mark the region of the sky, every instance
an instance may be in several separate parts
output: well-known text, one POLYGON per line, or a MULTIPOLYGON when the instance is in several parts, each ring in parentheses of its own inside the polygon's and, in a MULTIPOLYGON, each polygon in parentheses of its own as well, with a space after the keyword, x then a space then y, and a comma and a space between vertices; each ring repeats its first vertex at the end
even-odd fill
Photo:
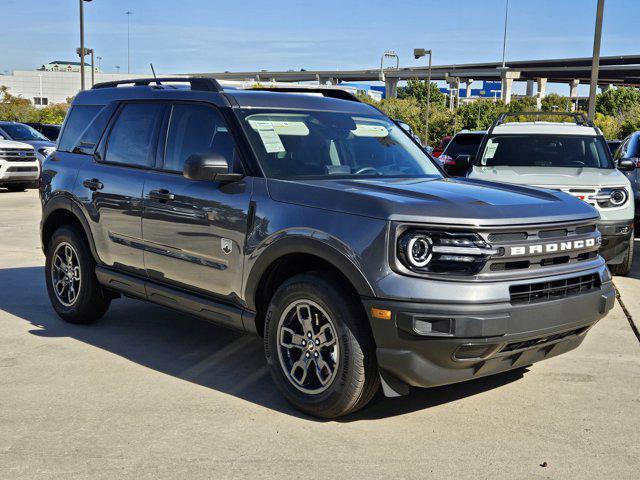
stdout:
MULTIPOLYGON (((308 69, 349 69, 372 68, 379 64, 382 52, 393 49, 400 56, 400 66, 421 65, 412 56, 413 47, 432 48, 434 64, 452 64, 501 60, 505 0, 395 0, 236 1, 194 0, 94 0, 85 4, 85 44, 102 57, 101 66, 104 71, 127 71, 127 11, 131 11, 131 72, 150 74, 149 62, 160 73, 308 69)), ((52 60, 78 60, 74 50, 79 44, 78 0, 1 0, 0 8, 0 71, 31 70, 52 60)), ((506 60, 514 60, 590 56, 592 51, 596 0, 510 0, 506 60)), ((601 55, 640 54, 640 0, 606 0, 601 55)))

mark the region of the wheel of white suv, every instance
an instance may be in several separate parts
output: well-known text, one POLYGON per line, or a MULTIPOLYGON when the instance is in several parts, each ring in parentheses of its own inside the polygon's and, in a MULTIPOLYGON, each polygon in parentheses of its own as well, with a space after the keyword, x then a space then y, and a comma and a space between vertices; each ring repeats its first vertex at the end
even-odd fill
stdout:
POLYGON ((45 273, 48 294, 53 307, 57 314, 65 321, 77 324, 86 324, 94 322, 103 316, 110 304, 110 297, 100 286, 95 275, 95 262, 83 236, 74 228, 70 226, 62 226, 54 233, 49 243, 46 254, 45 273))
POLYGON ((613 275, 622 276, 628 275, 631 271, 633 260, 634 241, 635 235, 635 229, 632 229, 630 239, 629 246, 625 254, 623 261, 619 264, 614 265, 610 265, 610 269, 613 275))
POLYGON ((348 414, 361 408, 369 402, 379 387, 374 342, 359 298, 345 287, 338 277, 319 273, 300 274, 284 282, 273 296, 266 314, 265 333, 265 353, 273 379, 288 401, 301 411, 317 417, 332 418, 348 414))

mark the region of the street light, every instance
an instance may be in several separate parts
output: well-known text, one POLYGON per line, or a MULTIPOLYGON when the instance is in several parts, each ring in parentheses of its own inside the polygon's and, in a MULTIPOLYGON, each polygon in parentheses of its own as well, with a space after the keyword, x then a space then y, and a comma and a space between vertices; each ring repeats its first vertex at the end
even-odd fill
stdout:
POLYGON ((429 123, 430 101, 431 80, 432 64, 432 50, 420 48, 416 48, 414 51, 414 58, 419 59, 427 55, 429 56, 428 70, 427 89, 427 100, 425 120, 425 146, 428 146, 429 140, 429 123))
POLYGON ((98 56, 96 57, 98 61, 98 70, 101 70, 101 61, 103 57, 102 56, 98 56))
POLYGON ((502 68, 505 69, 506 50, 507 34, 508 20, 509 0, 506 0, 505 9, 504 31, 503 42, 502 68))
POLYGON ((43 94, 42 79, 43 75, 42 74, 38 74, 39 79, 39 83, 40 101, 40 106, 44 105, 43 104, 43 94))
POLYGON ((604 0, 598 0, 597 8, 593 50, 591 75, 588 112, 588 119, 593 120, 595 116, 595 105, 599 68, 600 50, 601 42, 604 4, 604 0))
POLYGON ((126 11, 125 13, 127 16, 127 62, 128 60, 127 69, 127 73, 130 73, 130 16, 134 13, 131 11, 126 11))
POLYGON ((385 81, 385 78, 383 65, 385 58, 395 58, 396 60, 396 71, 399 67, 399 58, 397 54, 393 51, 385 51, 382 56, 381 59, 380 68, 380 72, 379 77, 380 81, 385 81))
POLYGON ((121 66, 117 65, 115 65, 115 66, 116 71, 119 75, 120 71, 121 66))
POLYGON ((79 0, 80 27, 80 63, 81 85, 81 90, 85 90, 85 73, 84 58, 85 54, 84 43, 84 21, 83 2, 90 2, 93 0, 79 0))

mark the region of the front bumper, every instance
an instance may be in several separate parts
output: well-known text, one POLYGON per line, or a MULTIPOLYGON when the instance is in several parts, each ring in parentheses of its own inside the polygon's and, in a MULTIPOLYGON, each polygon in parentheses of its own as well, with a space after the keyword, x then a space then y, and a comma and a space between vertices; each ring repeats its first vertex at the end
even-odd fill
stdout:
POLYGON ((630 243, 632 240, 633 226, 634 224, 633 219, 622 221, 607 221, 601 220, 598 224, 598 228, 602 235, 602 244, 599 252, 608 264, 619 264, 623 262, 630 243))
POLYGON ((0 162, 0 184, 19 183, 36 183, 40 174, 40 167, 36 160, 35 162, 0 162))
POLYGON ((603 283, 596 289, 559 299, 520 304, 507 302, 486 304, 420 303, 392 301, 364 298, 377 347, 377 357, 383 380, 400 385, 430 387, 464 381, 521 367, 574 349, 582 342, 588 330, 614 306, 615 290, 609 278, 602 278, 603 283), (414 319, 430 320, 437 330, 419 336, 414 330, 414 319), (390 320, 375 318, 371 315, 372 308, 392 311, 390 320))

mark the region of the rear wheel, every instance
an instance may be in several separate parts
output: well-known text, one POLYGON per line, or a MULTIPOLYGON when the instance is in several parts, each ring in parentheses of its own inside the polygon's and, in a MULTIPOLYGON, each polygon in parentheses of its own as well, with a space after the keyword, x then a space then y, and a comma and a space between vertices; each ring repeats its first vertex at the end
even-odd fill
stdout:
POLYGON ((631 271, 633 260, 634 241, 635 235, 635 231, 636 230, 632 229, 628 248, 626 252, 623 260, 620 264, 610 265, 610 269, 613 275, 622 276, 628 275, 631 271))
POLYGON ((30 184, 24 183, 18 183, 14 184, 10 184, 6 185, 7 190, 11 192, 20 192, 24 191, 28 188, 30 184))
POLYGON ((45 266, 46 284, 50 300, 55 311, 64 320, 71 323, 82 324, 92 323, 104 315, 110 304, 110 297, 99 284, 95 275, 95 263, 84 237, 74 228, 70 226, 62 226, 54 233, 48 245, 45 266))
POLYGON ((276 384, 288 401, 301 411, 317 417, 332 418, 348 414, 361 408, 369 402, 379 387, 379 381, 373 339, 359 298, 343 285, 339 278, 326 274, 313 273, 297 275, 286 281, 275 293, 267 311, 265 329, 265 351, 271 374, 276 384))

